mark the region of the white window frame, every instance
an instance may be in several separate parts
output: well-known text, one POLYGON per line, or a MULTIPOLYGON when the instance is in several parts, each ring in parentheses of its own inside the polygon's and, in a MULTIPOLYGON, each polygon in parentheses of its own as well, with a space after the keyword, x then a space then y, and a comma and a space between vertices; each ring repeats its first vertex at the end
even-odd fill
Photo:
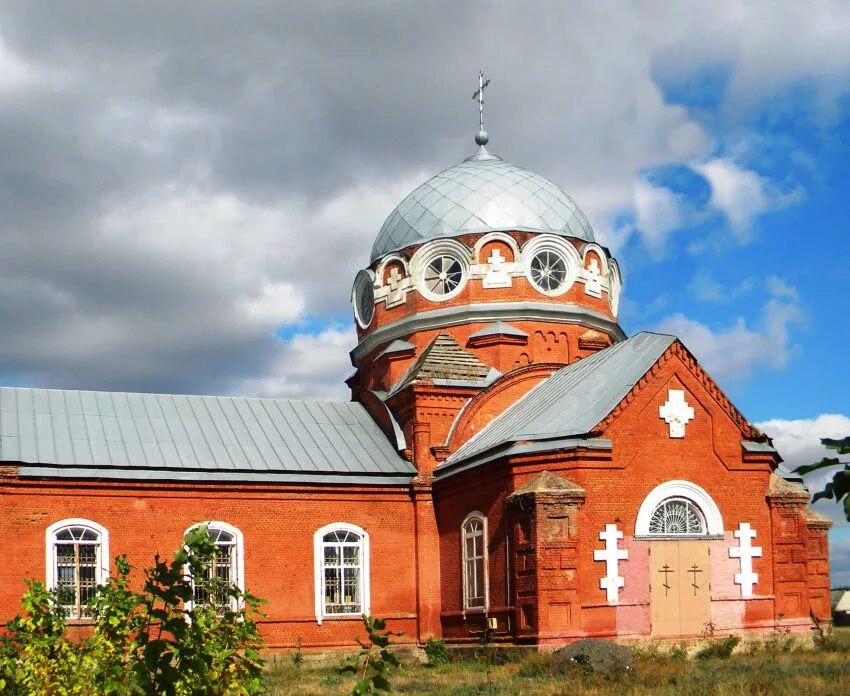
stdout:
POLYGON ((327 618, 331 619, 365 615, 370 614, 370 540, 368 532, 354 524, 342 522, 335 522, 322 527, 315 532, 313 537, 314 553, 314 604, 317 623, 321 625, 323 620, 327 618), (361 540, 361 611, 354 613, 326 613, 324 597, 324 536, 335 531, 346 531, 359 535, 361 540))
MULTIPOLYGON (((236 557, 233 566, 235 577, 230 580, 241 592, 245 592, 244 549, 244 536, 240 529, 228 523, 217 520, 211 520, 193 524, 184 531, 183 540, 193 530, 205 525, 209 530, 215 529, 226 532, 234 536, 236 557)), ((194 591, 194 579, 187 564, 184 571, 186 578, 193 582, 193 593, 194 591)), ((186 611, 191 611, 195 602, 191 600, 185 603, 186 611)), ((240 606, 234 603, 233 610, 237 610, 240 606)))
POLYGON ((651 518, 659 504, 670 498, 683 498, 692 502, 702 512, 706 525, 706 537, 722 537, 724 533, 724 526, 720 510, 711 496, 701 487, 691 482, 682 480, 672 480, 659 485, 646 496, 639 509, 635 525, 635 537, 645 539, 658 538, 658 535, 651 534, 649 528, 651 518))
POLYGON ((488 543, 488 524, 487 517, 479 511, 473 511, 466 516, 461 525, 461 552, 463 599, 463 607, 464 613, 486 613, 489 609, 489 566, 488 543), (466 527, 471 520, 479 520, 482 524, 483 581, 484 599, 483 607, 469 607, 468 580, 466 541, 467 537, 466 527))
MULTIPOLYGON (((45 574, 46 586, 48 590, 57 590, 56 559, 56 534, 63 529, 70 527, 82 527, 87 528, 97 533, 99 537, 96 571, 96 585, 103 585, 109 577, 109 532, 105 527, 91 520, 80 518, 68 518, 51 524, 45 531, 45 558, 46 570, 45 574)), ((70 620, 87 620, 83 616, 69 616, 70 620)))

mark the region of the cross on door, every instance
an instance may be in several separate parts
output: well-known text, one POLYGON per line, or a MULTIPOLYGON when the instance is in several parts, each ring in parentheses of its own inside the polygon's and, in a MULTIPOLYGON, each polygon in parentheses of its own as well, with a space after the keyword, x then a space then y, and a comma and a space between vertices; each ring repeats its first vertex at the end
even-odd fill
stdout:
POLYGON ((695 563, 688 571, 693 577, 691 584, 693 591, 694 596, 696 596, 697 590, 701 588, 697 583, 697 574, 703 572, 695 563))
POLYGON ((669 583, 669 575, 676 572, 667 565, 669 564, 665 564, 658 572, 664 574, 663 586, 665 589, 665 596, 667 596, 671 587, 668 583, 669 583))

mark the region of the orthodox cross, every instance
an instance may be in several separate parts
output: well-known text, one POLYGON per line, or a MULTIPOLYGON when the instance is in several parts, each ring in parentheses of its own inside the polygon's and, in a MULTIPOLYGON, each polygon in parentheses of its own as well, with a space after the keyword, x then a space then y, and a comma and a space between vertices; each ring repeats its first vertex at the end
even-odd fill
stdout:
POLYGON ((490 83, 490 79, 486 79, 484 72, 480 70, 479 75, 479 87, 472 96, 472 100, 477 100, 479 105, 479 113, 480 131, 484 131, 483 109, 484 105, 484 91, 490 83))
POLYGON ((739 546, 730 548, 729 553, 730 557, 740 559, 740 573, 736 573, 734 577, 734 583, 741 585, 741 593, 742 597, 748 598, 753 596, 753 587, 758 581, 758 574, 753 572, 752 558, 762 557, 762 548, 758 546, 752 546, 751 542, 756 536, 756 531, 751 528, 749 523, 740 523, 738 529, 733 532, 734 536, 739 540, 739 546))
POLYGON ((696 583, 697 579, 697 574, 703 572, 695 563, 687 572, 693 574, 693 579, 691 584, 693 591, 695 597, 700 586, 696 583))
POLYGON ((663 586, 665 589, 665 596, 667 596, 671 587, 668 583, 669 581, 669 574, 676 572, 670 568, 668 564, 665 564, 658 572, 664 574, 663 586))
POLYGON ((695 417, 694 409, 685 400, 685 392, 682 390, 671 390, 668 390, 668 398, 665 404, 659 407, 659 417, 663 419, 669 426, 669 438, 685 438, 685 426, 695 417))
POLYGON ((615 524, 606 524, 605 530, 599 533, 600 540, 605 541, 605 548, 594 550, 594 561, 606 561, 606 575, 600 579, 600 587, 607 590, 607 601, 615 604, 618 600, 619 589, 624 587, 624 578, 618 575, 618 561, 628 559, 628 551, 624 549, 618 549, 618 540, 623 538, 623 532, 619 531, 615 524))

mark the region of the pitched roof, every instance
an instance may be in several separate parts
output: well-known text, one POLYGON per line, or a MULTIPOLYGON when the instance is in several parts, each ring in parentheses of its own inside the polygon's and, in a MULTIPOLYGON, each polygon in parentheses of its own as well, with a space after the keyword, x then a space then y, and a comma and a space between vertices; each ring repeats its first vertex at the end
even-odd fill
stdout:
POLYGON ((21 477, 117 478, 155 480, 392 483, 409 481, 416 471, 411 463, 403 460, 361 404, 349 402, 296 401, 276 399, 10 388, 0 388, 0 462, 20 464, 21 477))
POLYGON ((454 338, 449 333, 441 333, 429 344, 392 391, 396 392, 417 380, 426 380, 447 379, 480 382, 486 380, 492 369, 479 360, 474 354, 464 351, 454 338))
POLYGON ((528 337, 527 333, 503 321, 497 321, 486 326, 470 335, 470 339, 499 335, 521 337, 528 337))
POLYGON ((533 477, 522 486, 513 492, 510 497, 517 497, 531 493, 569 493, 577 495, 586 495, 586 490, 577 484, 561 476, 559 476, 548 471, 543 471, 533 477))
POLYGON ((589 433, 623 400, 634 386, 676 340, 674 336, 643 332, 560 369, 531 390, 451 455, 442 466, 449 466, 510 442, 568 438, 589 433))

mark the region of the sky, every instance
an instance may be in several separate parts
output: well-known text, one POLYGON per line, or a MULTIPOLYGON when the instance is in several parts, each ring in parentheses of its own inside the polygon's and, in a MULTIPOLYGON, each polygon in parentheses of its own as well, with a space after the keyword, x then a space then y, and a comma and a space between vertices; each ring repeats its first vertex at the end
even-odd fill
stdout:
MULTIPOLYGON (((491 151, 553 180, 576 200, 623 268, 625 284, 620 319, 625 331, 658 330, 677 334, 749 419, 773 437, 789 468, 821 458, 819 438, 850 435, 850 321, 850 237, 842 225, 850 210, 850 4, 826 2, 442 2, 210 2, 206 0, 66 3, 0 2, 0 153, 0 383, 7 385, 344 399, 355 337, 348 298, 355 272, 366 265, 373 239, 392 208, 417 184, 473 153, 478 113, 471 98, 480 68, 492 79, 485 110, 491 151)), ((850 584, 850 531, 833 502, 817 504, 832 519, 833 584, 850 584)))

